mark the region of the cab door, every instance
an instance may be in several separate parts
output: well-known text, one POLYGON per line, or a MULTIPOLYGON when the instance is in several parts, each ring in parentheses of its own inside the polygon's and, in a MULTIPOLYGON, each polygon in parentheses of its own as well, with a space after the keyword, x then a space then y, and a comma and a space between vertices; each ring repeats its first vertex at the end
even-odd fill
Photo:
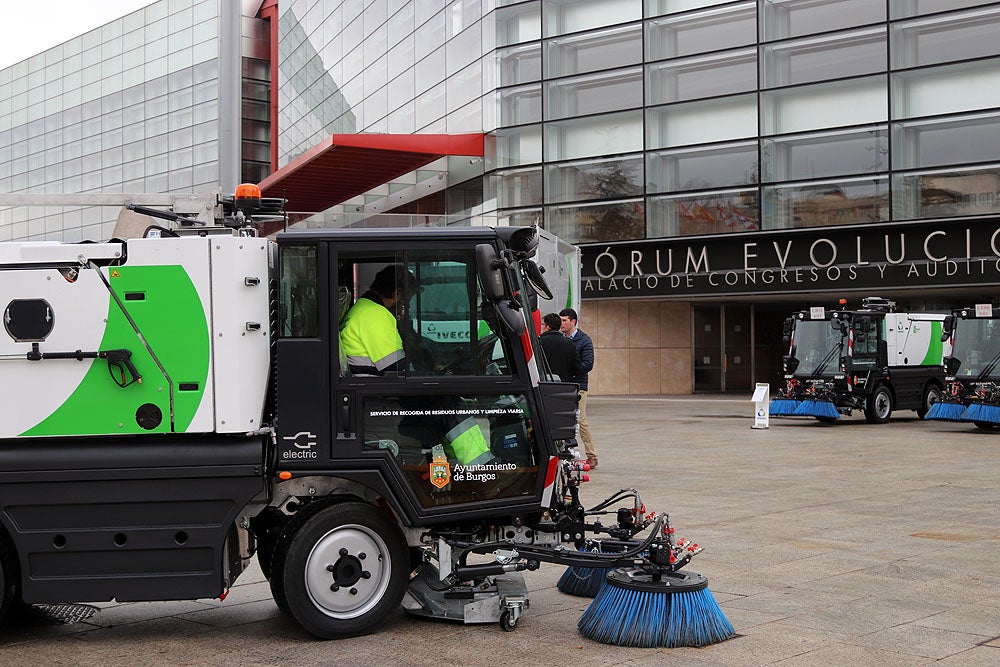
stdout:
POLYGON ((411 241, 388 252, 385 244, 339 244, 331 249, 331 293, 341 295, 334 315, 338 329, 358 301, 366 299, 385 307, 384 300, 368 291, 375 274, 393 264, 416 280, 402 280, 400 297, 390 306, 404 350, 404 364, 382 375, 352 375, 338 346, 330 393, 334 401, 332 457, 352 466, 374 465, 403 488, 416 516, 453 515, 458 505, 485 509, 495 505, 537 507, 542 491, 545 444, 539 441, 532 389, 518 338, 509 335, 484 306, 476 271, 475 242, 458 239, 462 242, 443 247, 440 241, 411 241))

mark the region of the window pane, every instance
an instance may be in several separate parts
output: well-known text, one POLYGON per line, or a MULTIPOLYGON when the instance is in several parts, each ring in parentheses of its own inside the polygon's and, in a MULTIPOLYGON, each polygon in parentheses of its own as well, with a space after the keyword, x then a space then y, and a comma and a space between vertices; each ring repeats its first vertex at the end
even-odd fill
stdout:
POLYGON ((738 185, 756 185, 758 177, 758 151, 756 142, 743 142, 738 144, 720 145, 648 153, 647 185, 649 192, 669 192, 681 190, 691 190, 738 185))
POLYGON ((893 117, 898 119, 975 110, 1000 106, 1000 58, 985 61, 938 67, 908 72, 892 74, 893 117))
POLYGON ((677 16, 655 19, 646 23, 646 42, 647 60, 658 60, 753 44, 756 42, 756 8, 754 3, 743 3, 738 5, 677 16))
POLYGON ((886 44, 884 27, 855 33, 821 36, 764 46, 762 50, 762 58, 763 87, 773 87, 805 83, 822 80, 882 72, 886 71, 886 44))
POLYGON ((509 208, 540 205, 543 203, 542 172, 540 168, 496 172, 499 181, 497 189, 497 204, 499 208, 509 208))
POLYGON ((915 16, 937 12, 987 4, 987 0, 890 0, 890 18, 895 19, 915 16))
POLYGON ((946 172, 895 175, 894 183, 893 215, 895 219, 910 219, 992 214, 1000 213, 1000 166, 996 165, 990 167, 946 172))
POLYGON ((606 69, 640 63, 642 59, 642 35, 640 23, 601 31, 549 40, 545 46, 545 74, 547 78, 578 74, 601 69, 606 69))
POLYGON ((993 113, 961 118, 912 121, 893 125, 893 166, 897 169, 919 168, 943 165, 993 161, 1000 155, 1000 114, 993 113))
POLYGON ((664 237, 739 232, 759 229, 759 210, 757 188, 742 190, 733 190, 650 198, 649 237, 664 237))
POLYGON ((501 90, 500 95, 501 113, 500 124, 506 126, 537 122, 541 122, 541 103, 542 97, 540 88, 536 85, 501 90))
POLYGON ((819 178, 844 175, 888 171, 887 159, 888 147, 886 127, 881 127, 863 130, 852 130, 766 139, 762 140, 762 150, 764 171, 763 182, 819 178))
POLYGON ((495 165, 490 165, 487 159, 487 169, 510 167, 541 162, 542 158, 541 125, 535 125, 496 131, 496 146, 495 165))
POLYGON ((672 105, 647 110, 647 148, 661 148, 728 140, 757 136, 757 95, 751 94, 672 105))
POLYGON ((644 238, 644 204, 642 200, 619 202, 606 202, 577 206, 550 207, 546 212, 546 228, 561 239, 574 243, 638 239, 644 238))
POLYGON ((319 335, 318 320, 318 298, 316 282, 317 271, 315 246, 286 246, 281 253, 281 282, 284 287, 280 292, 280 310, 281 330, 280 335, 290 337, 314 337, 319 335))
POLYGON ((534 435, 538 426, 533 424, 527 398, 521 394, 504 395, 467 391, 459 395, 435 395, 415 397, 411 394, 388 395, 384 392, 362 393, 361 411, 364 433, 363 452, 374 457, 390 457, 391 463, 399 468, 399 474, 411 488, 421 506, 431 508, 460 503, 508 498, 530 497, 541 480, 535 452, 539 450, 534 435), (429 472, 434 476, 440 489, 428 479, 429 472))
POLYGON ((613 155, 643 150, 643 123, 641 110, 630 112, 589 117, 546 123, 545 128, 546 161, 555 161, 603 155, 613 155))
POLYGON ((545 36, 548 37, 642 19, 642 0, 544 0, 544 14, 545 36))
POLYGON ((638 68, 605 72, 551 82, 546 84, 546 120, 599 113, 642 106, 642 70, 638 68))
POLYGON ((888 177, 876 177, 816 183, 803 183, 763 187, 763 202, 765 210, 773 213, 764 221, 767 229, 798 228, 885 221, 889 219, 888 177))
POLYGON ((762 3, 763 12, 761 17, 763 40, 769 41, 818 33, 885 21, 885 2, 869 0, 820 0, 813 2, 803 2, 799 0, 770 0, 762 3))
POLYGON ((888 115, 884 75, 831 83, 761 93, 761 134, 775 134, 810 130, 830 127, 885 122, 888 115))
POLYGON ((541 76, 541 64, 540 47, 537 43, 498 51, 499 65, 499 81, 501 86, 513 85, 539 80, 541 76))
POLYGON ((546 184, 547 202, 566 202, 579 200, 617 198, 641 195, 643 191, 643 165, 641 156, 615 160, 592 160, 547 166, 546 184))
POLYGON ((724 4, 730 0, 645 0, 645 15, 648 17, 691 10, 720 4, 724 4))
POLYGON ((653 105, 756 90, 756 71, 757 65, 756 50, 748 49, 655 63, 647 66, 647 104, 653 105))
POLYGON ((499 8, 495 11, 496 30, 496 47, 501 47, 524 42, 538 40, 541 36, 541 28, 540 9, 537 3, 529 3, 519 6, 499 8))
POLYGON ((1000 42, 996 38, 996 26, 1000 18, 1000 9, 994 8, 957 15, 939 16, 893 25, 891 49, 893 57, 893 66, 899 68, 925 65, 997 55, 1000 51, 1000 42))

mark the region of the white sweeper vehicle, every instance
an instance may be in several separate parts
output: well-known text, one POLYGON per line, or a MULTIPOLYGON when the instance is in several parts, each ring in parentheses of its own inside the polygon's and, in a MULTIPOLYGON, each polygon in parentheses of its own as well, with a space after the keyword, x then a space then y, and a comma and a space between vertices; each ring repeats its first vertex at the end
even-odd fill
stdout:
POLYGON ((842 414, 849 415, 860 409, 869 423, 886 423, 894 410, 915 410, 922 419, 941 397, 944 385, 942 330, 945 314, 931 313, 897 312, 893 302, 877 297, 864 298, 860 309, 848 309, 843 298, 837 308, 814 307, 797 312, 784 321, 784 337, 789 352, 783 359, 785 384, 768 408, 772 416, 811 416, 821 421, 834 421, 842 414))
POLYGON ((235 197, 221 196, 195 213, 132 204, 111 241, 92 243, 0 242, 0 612, 26 605, 98 601, 148 601, 223 597, 255 554, 280 608, 317 638, 336 638, 373 632, 399 605, 413 615, 514 628, 530 603, 522 573, 548 562, 609 576, 579 626, 586 637, 628 646, 690 646, 718 642, 735 635, 699 574, 682 569, 702 548, 675 537, 666 515, 648 512, 635 490, 627 489, 586 510, 578 493, 587 469, 575 449, 577 385, 549 380, 528 307, 532 295, 552 296, 533 258, 539 235, 533 227, 452 227, 405 229, 313 229, 260 237, 257 225, 280 218, 281 200, 261 200, 257 186, 240 186, 235 197), (384 377, 350 375, 340 350, 339 325, 381 269, 391 264, 412 274, 394 313, 404 345, 406 369, 384 377), (443 341, 433 333, 442 325, 457 333, 443 341))
POLYGON ((941 401, 935 404, 924 418, 931 420, 970 422, 982 430, 996 431, 1000 426, 1000 320, 1000 308, 990 303, 980 303, 970 306, 957 308, 945 319, 942 339, 945 345, 943 362, 946 384, 941 401))

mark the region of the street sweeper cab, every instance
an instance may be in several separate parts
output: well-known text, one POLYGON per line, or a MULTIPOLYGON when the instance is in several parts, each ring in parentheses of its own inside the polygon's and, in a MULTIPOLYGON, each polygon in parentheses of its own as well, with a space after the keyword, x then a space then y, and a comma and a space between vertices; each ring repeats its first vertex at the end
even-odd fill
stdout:
POLYGON ((914 410, 922 418, 940 398, 944 384, 941 335, 945 314, 896 312, 894 302, 869 296, 857 310, 847 308, 845 299, 835 308, 814 307, 797 312, 785 320, 783 334, 789 350, 783 360, 785 384, 771 404, 770 414, 776 416, 811 416, 821 421, 831 421, 860 409, 869 423, 887 422, 894 410, 914 410))
POLYGON ((585 636, 629 646, 704 645, 734 636, 701 575, 682 570, 702 548, 675 536, 666 515, 648 511, 636 490, 626 489, 586 510, 579 495, 588 469, 575 448, 577 385, 550 381, 525 295, 554 296, 533 259, 539 238, 534 228, 314 229, 279 233, 275 241, 257 236, 257 224, 280 213, 253 186, 215 202, 216 224, 208 226, 175 211, 133 206, 114 238, 100 243, 0 242, 0 370, 0 614, 13 604, 223 598, 255 554, 279 607, 315 637, 336 638, 374 632, 399 605, 412 615, 513 628, 529 606, 522 573, 547 562, 599 573, 617 572, 610 596, 594 604, 585 636), (637 635, 617 632, 635 620, 616 593, 664 600, 637 635), (362 316, 377 325, 362 332, 365 348, 348 334, 362 316), (444 321, 457 335, 442 345, 431 330, 444 321))
POLYGON ((1000 330, 1000 308, 987 303, 955 309, 944 321, 942 339, 945 345, 943 364, 946 384, 940 401, 933 406, 925 418, 930 420, 970 422, 980 429, 995 430, 1000 427, 1000 330))

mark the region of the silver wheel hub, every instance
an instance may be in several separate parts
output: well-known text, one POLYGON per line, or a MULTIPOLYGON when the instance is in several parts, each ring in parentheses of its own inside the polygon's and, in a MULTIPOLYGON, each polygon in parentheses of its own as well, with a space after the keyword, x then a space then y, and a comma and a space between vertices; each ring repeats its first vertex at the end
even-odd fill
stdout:
POLYGON ((890 408, 890 397, 884 392, 880 392, 875 399, 875 411, 878 416, 882 418, 889 414, 890 408))
POLYGON ((391 568, 386 545, 382 538, 367 527, 359 525, 343 525, 332 530, 318 540, 310 552, 305 565, 305 585, 310 598, 319 610, 331 617, 345 619, 352 618, 365 614, 378 604, 388 587, 391 568))

